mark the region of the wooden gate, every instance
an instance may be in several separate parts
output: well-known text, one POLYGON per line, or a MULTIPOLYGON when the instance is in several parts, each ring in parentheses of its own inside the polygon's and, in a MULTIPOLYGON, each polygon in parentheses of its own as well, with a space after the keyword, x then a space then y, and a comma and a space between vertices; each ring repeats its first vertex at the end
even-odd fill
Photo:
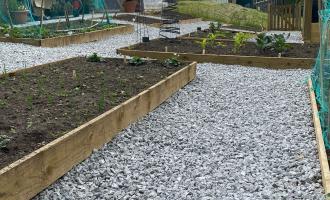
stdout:
POLYGON ((269 3, 268 8, 268 30, 273 30, 294 31, 298 31, 302 30, 302 4, 300 3, 294 4, 278 5, 271 3, 269 3))

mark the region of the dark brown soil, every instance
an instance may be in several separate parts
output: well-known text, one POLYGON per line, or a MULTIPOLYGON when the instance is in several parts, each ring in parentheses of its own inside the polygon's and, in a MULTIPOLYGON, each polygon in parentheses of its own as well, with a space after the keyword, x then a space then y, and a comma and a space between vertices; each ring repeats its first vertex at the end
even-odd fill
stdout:
MULTIPOLYGON (((193 32, 189 34, 184 35, 183 37, 192 37, 203 38, 207 38, 209 34, 213 33, 208 29, 205 29, 205 30, 193 32)), ((220 35, 216 38, 219 39, 233 39, 234 35, 235 37, 236 32, 221 30, 218 31, 217 30, 215 34, 219 34, 220 35)))
MULTIPOLYGON (((131 48, 136 50, 159 51, 165 51, 165 46, 167 46, 169 52, 186 53, 190 53, 201 54, 202 52, 201 46, 194 40, 190 40, 170 39, 172 40, 164 39, 153 40, 148 43, 141 43, 131 48)), ((234 43, 232 42, 226 41, 222 43, 226 46, 224 47, 218 46, 214 48, 208 47, 206 49, 206 54, 229 55, 257 56, 279 57, 277 52, 270 50, 264 51, 266 52, 259 51, 256 47, 255 43, 250 42, 246 43, 246 45, 242 47, 238 53, 233 52, 234 43)), ((316 58, 319 46, 318 44, 290 44, 290 49, 286 52, 282 54, 283 57, 306 58, 316 58)))
POLYGON ((161 23, 161 20, 149 17, 140 16, 134 15, 125 14, 123 15, 118 15, 113 17, 114 19, 126 21, 135 22, 139 23, 150 24, 161 23))
POLYGON ((142 65, 138 66, 132 66, 128 64, 124 64, 122 59, 106 59, 100 63, 89 62, 84 58, 74 58, 63 62, 41 66, 0 77, 0 147, 0 169, 7 165, 68 132, 137 94, 175 72, 184 66, 170 68, 165 66, 159 61, 149 61, 142 65), (3 145, 3 136, 10 137, 10 141, 5 145, 3 145))

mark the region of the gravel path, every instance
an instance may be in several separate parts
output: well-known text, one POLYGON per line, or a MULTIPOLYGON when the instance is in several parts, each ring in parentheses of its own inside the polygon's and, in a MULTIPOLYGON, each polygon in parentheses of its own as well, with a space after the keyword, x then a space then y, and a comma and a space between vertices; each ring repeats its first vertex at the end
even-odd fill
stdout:
MULTIPOLYGON (((56 48, 48 48, 34 47, 29 45, 8 43, 0 43, 0 70, 1 72, 4 64, 8 70, 14 70, 26 66, 30 66, 42 64, 59 60, 71 57, 80 56, 84 56, 89 55, 95 52, 102 56, 113 57, 119 57, 116 53, 116 49, 137 43, 138 40, 136 32, 135 33, 120 35, 108 38, 110 39, 95 42, 82 44, 72 45, 64 47, 56 48)), ((181 30, 182 34, 186 34, 190 32, 195 31, 198 26, 204 28, 208 28, 208 22, 197 22, 199 23, 185 24, 181 24, 181 30)), ((151 39, 159 37, 159 29, 157 28, 149 27, 149 34, 151 39)), ((117 20, 113 20, 113 22, 131 24, 127 22, 117 20)))
POLYGON ((198 69, 198 78, 179 92, 142 120, 132 125, 101 150, 96 152, 88 159, 76 167, 38 196, 34 200, 95 199, 177 199, 215 200, 302 199, 322 199, 321 179, 316 147, 311 118, 311 113, 305 79, 311 71, 295 70, 280 71, 211 64, 201 64, 198 69))

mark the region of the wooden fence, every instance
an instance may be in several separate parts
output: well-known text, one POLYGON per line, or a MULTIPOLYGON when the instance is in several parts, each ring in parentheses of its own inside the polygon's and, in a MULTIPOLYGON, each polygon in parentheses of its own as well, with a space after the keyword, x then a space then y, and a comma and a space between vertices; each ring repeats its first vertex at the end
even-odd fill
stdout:
POLYGON ((302 5, 301 3, 293 4, 281 5, 271 4, 271 2, 268 6, 268 30, 276 30, 291 31, 295 30, 298 31, 302 30, 302 5))

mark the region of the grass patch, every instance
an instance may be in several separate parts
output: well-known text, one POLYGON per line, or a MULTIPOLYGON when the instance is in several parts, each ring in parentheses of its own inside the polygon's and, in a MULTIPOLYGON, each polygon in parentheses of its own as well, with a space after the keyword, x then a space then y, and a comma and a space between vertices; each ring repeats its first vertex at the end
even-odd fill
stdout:
POLYGON ((189 14, 195 17, 202 18, 206 20, 219 21, 219 22, 231 24, 241 26, 261 28, 261 26, 265 28, 267 25, 267 14, 259 11, 255 9, 246 8, 239 5, 230 3, 220 4, 213 1, 179 1, 177 11, 184 14, 189 14))

